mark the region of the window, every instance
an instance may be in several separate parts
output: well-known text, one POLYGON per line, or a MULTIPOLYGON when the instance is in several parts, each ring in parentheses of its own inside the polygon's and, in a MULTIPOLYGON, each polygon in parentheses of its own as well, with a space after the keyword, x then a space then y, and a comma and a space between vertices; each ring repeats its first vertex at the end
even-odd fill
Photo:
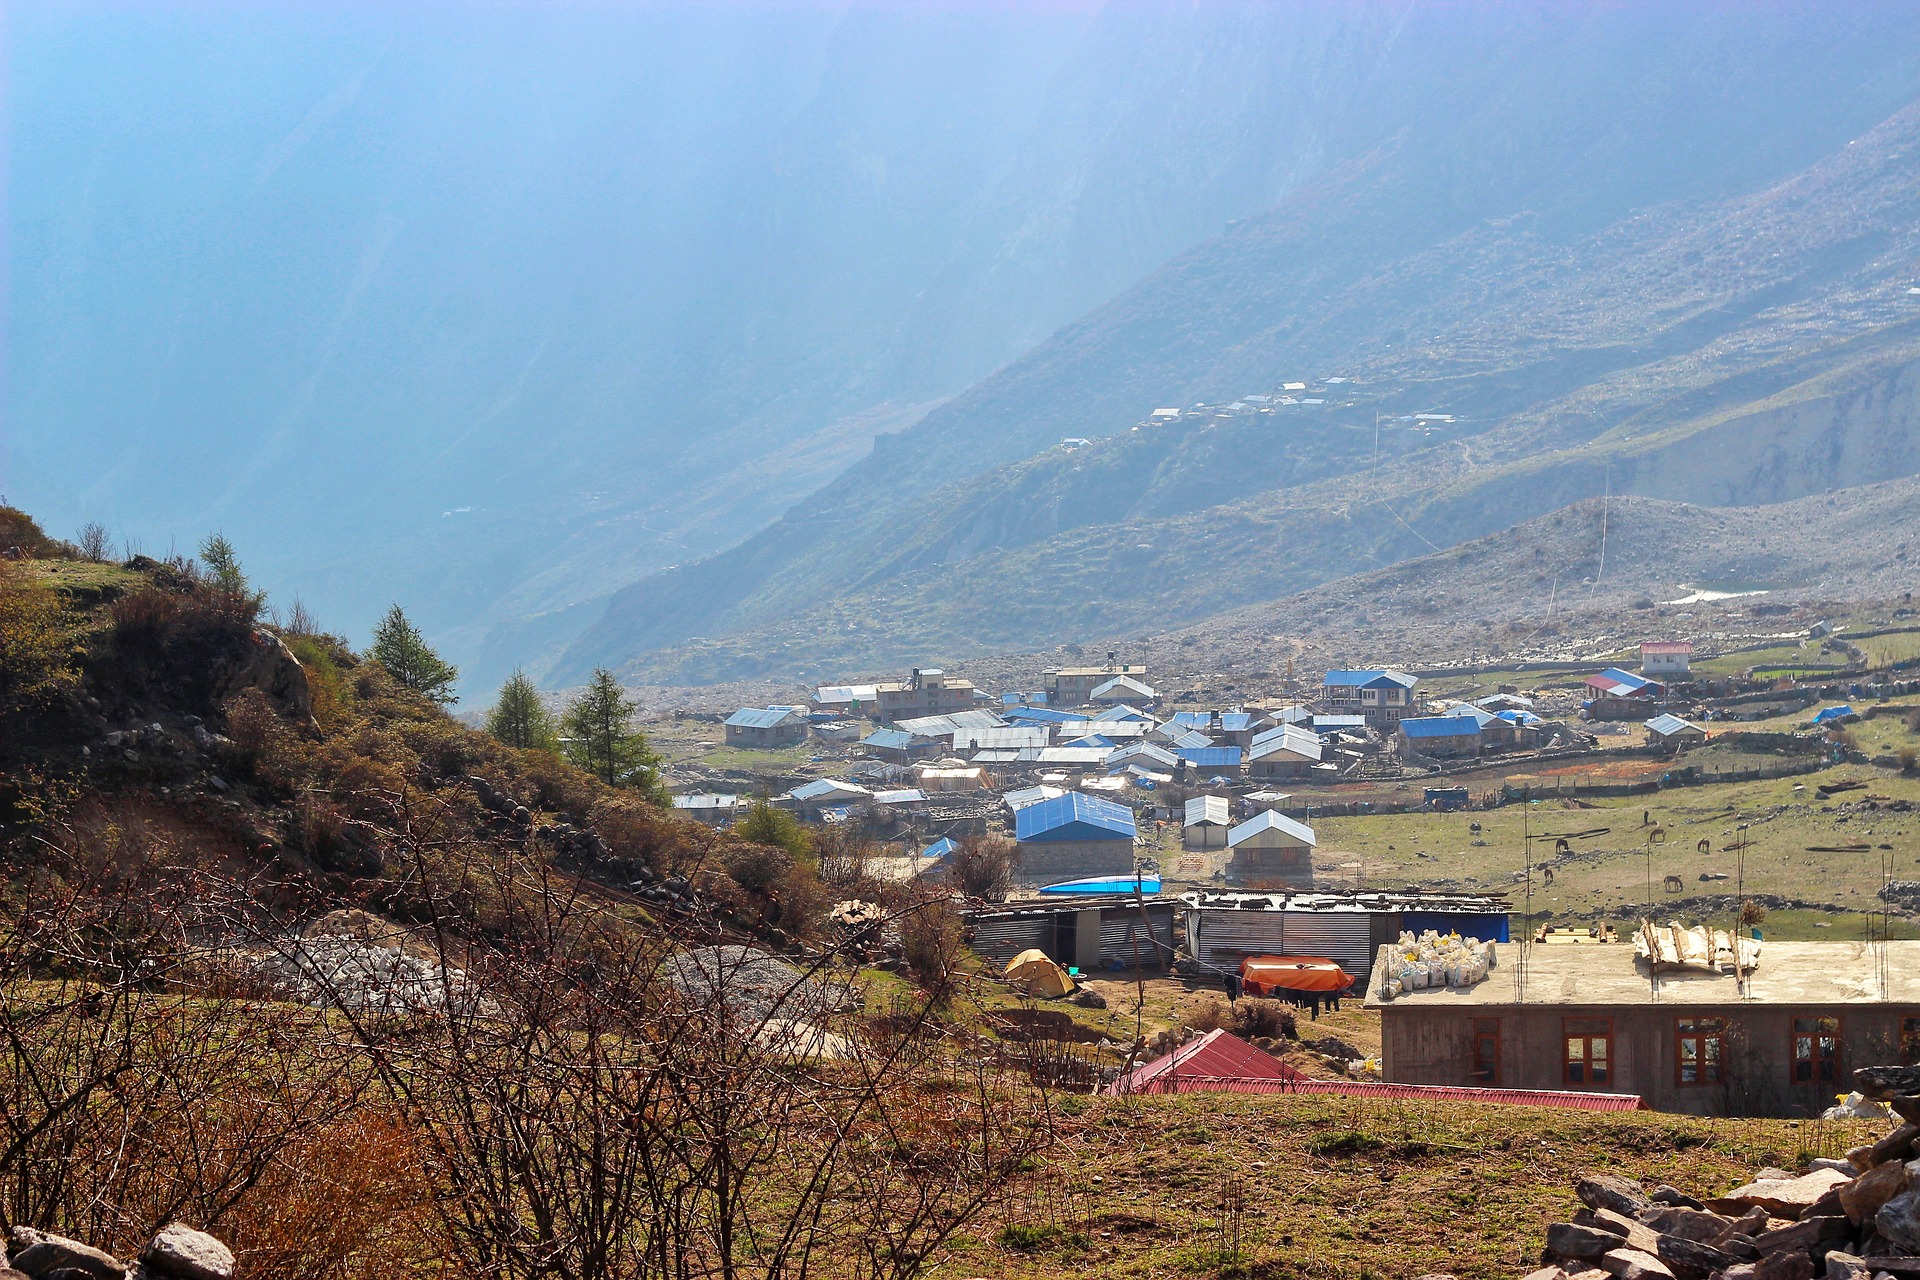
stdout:
POLYGON ((1565 1082, 1571 1085, 1606 1084, 1612 1081, 1611 1054, 1612 1028, 1611 1019, 1603 1018, 1563 1018, 1564 1068, 1565 1082))
POLYGON ((1920 1065, 1920 1017, 1907 1017, 1902 1019, 1899 1049, 1900 1061, 1902 1065, 1920 1065))
POLYGON ((1725 1061, 1726 1020, 1718 1017, 1678 1018, 1676 1025, 1676 1084, 1683 1086, 1720 1083, 1723 1078, 1723 1065, 1725 1061))
POLYGON ((1796 1084, 1833 1084, 1839 1077, 1838 1051, 1840 1027, 1840 1019, 1831 1017, 1798 1017, 1793 1020, 1792 1055, 1792 1082, 1796 1084))
POLYGON ((1491 1087, 1499 1085, 1500 1028, 1499 1019, 1473 1019, 1472 1024, 1472 1062, 1471 1081, 1475 1086, 1491 1087))

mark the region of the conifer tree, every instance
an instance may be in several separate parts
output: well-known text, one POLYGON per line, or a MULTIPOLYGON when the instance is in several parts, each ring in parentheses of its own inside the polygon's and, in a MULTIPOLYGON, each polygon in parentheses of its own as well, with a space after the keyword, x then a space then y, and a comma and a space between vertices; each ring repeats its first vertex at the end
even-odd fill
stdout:
POLYGON ((596 668, 588 685, 569 705, 563 718, 565 752, 572 761, 610 785, 637 789, 659 804, 669 803, 659 775, 660 758, 651 748, 644 734, 632 727, 637 705, 627 698, 610 670, 596 668))
POLYGON ((501 688, 495 705, 487 715, 486 726, 489 733, 504 744, 523 749, 555 750, 558 746, 558 733, 555 718, 543 703, 533 682, 517 668, 501 688))
POLYGON ((458 676, 457 668, 443 660, 428 644, 421 633, 408 619, 399 605, 394 604, 374 631, 374 643, 368 654, 378 662, 403 686, 440 704, 450 704, 458 700, 451 690, 458 676))
POLYGON ((266 602, 265 592, 253 591, 239 563, 237 552, 223 534, 217 532, 205 538, 198 551, 211 585, 248 609, 256 617, 266 602))

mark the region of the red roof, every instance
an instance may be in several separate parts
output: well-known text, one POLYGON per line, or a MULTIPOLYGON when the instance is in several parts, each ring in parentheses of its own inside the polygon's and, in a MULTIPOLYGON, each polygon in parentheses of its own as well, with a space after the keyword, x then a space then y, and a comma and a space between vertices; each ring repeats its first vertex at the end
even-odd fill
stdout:
MULTIPOLYGON (((1247 1094, 1306 1094, 1410 1100, 1444 1101, 1536 1106, 1597 1111, 1625 1111, 1649 1109, 1639 1095, 1397 1084, 1367 1081, 1310 1079, 1295 1073, 1292 1078, 1188 1075, 1185 1071, 1137 1084, 1131 1091, 1141 1093, 1217 1091, 1247 1094)), ((1122 1092, 1117 1084, 1108 1092, 1122 1092)))
POLYGON ((1107 1093, 1184 1091, 1190 1078, 1229 1079, 1265 1084, 1304 1079, 1298 1072, 1260 1049, 1222 1029, 1215 1029, 1159 1058, 1139 1066, 1109 1086, 1107 1093))

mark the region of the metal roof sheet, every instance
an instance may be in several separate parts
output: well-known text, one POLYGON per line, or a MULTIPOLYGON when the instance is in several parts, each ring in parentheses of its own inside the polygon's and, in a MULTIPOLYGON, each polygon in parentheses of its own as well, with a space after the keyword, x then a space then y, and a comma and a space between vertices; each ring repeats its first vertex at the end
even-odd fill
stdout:
POLYGON ((1119 804, 1075 791, 1051 798, 1018 810, 1016 816, 1016 838, 1022 841, 1056 841, 1090 839, 1135 839, 1137 829, 1132 810, 1119 804))
POLYGON ((775 727, 787 721, 795 713, 789 708, 773 707, 775 708, 743 708, 737 711, 724 722, 727 726, 736 727, 769 728, 775 727))
POLYGON ((1181 748, 1176 751, 1177 758, 1200 769, 1227 768, 1238 768, 1242 761, 1242 750, 1238 747, 1181 748))
POLYGON ((1390 686, 1411 689, 1418 683, 1417 677, 1392 669, 1373 669, 1345 670, 1328 670, 1323 680, 1323 687, 1340 688, 1360 688, 1390 686))
POLYGON ((1401 719, 1399 729, 1408 739, 1432 739, 1470 737, 1478 737, 1481 731, 1480 723, 1472 717, 1462 716, 1440 716, 1401 719))
POLYGON ((1150 701, 1158 697, 1156 690, 1140 681, 1128 676, 1117 676, 1091 689, 1089 697, 1095 699, 1114 696, 1135 697, 1150 701))
POLYGON ((828 798, 845 798, 850 800, 870 796, 870 791, 853 783, 830 779, 820 779, 797 787, 788 793, 789 797, 796 800, 805 801, 828 798))
POLYGON ((1254 740, 1250 758, 1256 760, 1283 753, 1314 761, 1322 759, 1323 743, 1317 734, 1294 725, 1285 725, 1260 736, 1254 740))
POLYGON ((1136 1093, 1213 1092, 1252 1094, 1325 1095, 1385 1099, 1531 1106, 1594 1111, 1629 1111, 1650 1109, 1639 1095, 1394 1084, 1386 1082, 1238 1076, 1206 1076, 1177 1070, 1141 1082, 1129 1091, 1136 1093))
POLYGON ((1664 713, 1645 722, 1645 727, 1655 733, 1665 736, 1686 730, 1704 733, 1704 729, 1672 713, 1664 713))
POLYGON ((860 745, 883 749, 905 749, 917 741, 916 735, 904 730, 894 729, 878 729, 860 740, 860 745))
POLYGON ((1228 834, 1228 843, 1231 848, 1254 836, 1270 830, 1277 830, 1299 841, 1309 848, 1317 846, 1317 838, 1312 828, 1304 823, 1272 810, 1268 809, 1234 827, 1228 834))
POLYGON ((822 703, 849 703, 854 701, 871 702, 877 700, 877 689, 874 684, 860 685, 824 686, 816 689, 815 700, 822 703))
POLYGON ((1184 826, 1211 825, 1226 826, 1231 824, 1231 803, 1227 797, 1205 795, 1190 798, 1185 802, 1184 826))

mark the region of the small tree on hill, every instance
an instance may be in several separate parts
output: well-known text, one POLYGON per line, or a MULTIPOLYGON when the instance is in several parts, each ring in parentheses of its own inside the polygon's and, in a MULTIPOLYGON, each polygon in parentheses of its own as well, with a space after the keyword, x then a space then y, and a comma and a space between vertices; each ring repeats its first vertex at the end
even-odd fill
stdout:
POLYGON ((408 619, 399 605, 394 604, 375 630, 370 656, 382 666, 403 686, 442 705, 458 701, 451 689, 458 677, 457 668, 443 660, 428 644, 421 633, 408 619))
POLYGON ((230 542, 220 533, 214 533, 204 540, 199 549, 199 556, 211 585, 256 616, 266 603, 265 593, 252 589, 241 567, 235 550, 230 542))
POLYGON ((661 805, 669 802, 659 777, 660 758, 651 748, 644 734, 632 727, 637 705, 627 698, 611 671, 596 668, 587 687, 570 703, 563 717, 566 756, 610 785, 635 789, 661 805))
POLYGON ((108 559, 110 544, 110 535, 106 527, 98 522, 91 522, 81 527, 76 536, 76 545, 83 559, 96 563, 103 563, 108 559))
POLYGON ((486 726, 489 733, 504 744, 523 749, 555 750, 559 746, 556 719, 543 703, 533 682, 517 668, 501 688, 495 706, 487 715, 486 726))
POLYGON ((733 824, 731 832, 749 843, 782 848, 796 861, 808 860, 813 854, 813 842, 805 825, 791 813, 774 807, 766 796, 762 795, 753 804, 746 815, 733 824))

